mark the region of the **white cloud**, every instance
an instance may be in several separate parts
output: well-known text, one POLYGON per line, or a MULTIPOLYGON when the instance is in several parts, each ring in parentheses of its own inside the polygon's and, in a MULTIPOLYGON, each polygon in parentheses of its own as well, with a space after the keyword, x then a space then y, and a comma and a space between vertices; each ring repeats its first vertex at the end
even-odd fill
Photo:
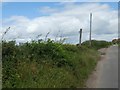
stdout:
MULTIPOLYGON (((67 42, 74 43, 78 43, 79 35, 79 33, 78 32, 81 27, 83 30, 82 41, 88 40, 89 36, 89 13, 92 12, 93 14, 92 34, 92 39, 112 40, 113 38, 117 38, 118 30, 118 17, 117 10, 112 10, 107 4, 89 3, 80 4, 80 5, 72 3, 68 4, 69 3, 62 3, 66 6, 61 8, 65 9, 64 10, 60 12, 56 12, 60 9, 57 10, 57 7, 56 9, 48 7, 46 9, 45 7, 41 9, 44 13, 49 12, 51 16, 47 16, 37 17, 33 19, 28 19, 27 17, 21 16, 14 16, 8 19, 3 20, 3 30, 8 27, 9 27, 10 25, 11 29, 5 38, 7 39, 11 38, 15 38, 19 37, 19 38, 28 40, 29 37, 35 38, 37 35, 42 34, 41 38, 45 38, 45 34, 46 36, 47 32, 51 32, 50 33, 49 37, 53 39, 54 39, 60 30, 59 35, 59 36, 61 35, 68 38, 67 42)), ((4 31, 0 31, 1 33, 4 31)))

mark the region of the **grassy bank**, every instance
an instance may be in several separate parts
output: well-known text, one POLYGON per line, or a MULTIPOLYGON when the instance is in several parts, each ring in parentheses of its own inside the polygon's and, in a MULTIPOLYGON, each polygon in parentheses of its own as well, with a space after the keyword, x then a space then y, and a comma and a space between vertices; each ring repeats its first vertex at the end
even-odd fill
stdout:
POLYGON ((89 77, 88 76, 95 67, 96 64, 98 59, 99 59, 99 55, 96 49, 90 48, 89 48, 85 45, 80 46, 82 47, 75 46, 77 45, 63 44, 57 43, 49 39, 47 42, 39 41, 34 41, 30 43, 26 43, 18 45, 17 44, 16 46, 14 41, 7 42, 3 42, 2 47, 3 47, 2 52, 3 72, 3 87, 12 88, 18 87, 19 88, 60 88, 79 87, 84 87, 85 80, 89 77))
POLYGON ((89 41, 86 41, 81 44, 83 45, 89 48, 89 46, 90 48, 95 49, 97 50, 103 48, 107 48, 112 45, 112 42, 110 42, 102 40, 92 40, 91 43, 91 48, 89 44, 89 41))

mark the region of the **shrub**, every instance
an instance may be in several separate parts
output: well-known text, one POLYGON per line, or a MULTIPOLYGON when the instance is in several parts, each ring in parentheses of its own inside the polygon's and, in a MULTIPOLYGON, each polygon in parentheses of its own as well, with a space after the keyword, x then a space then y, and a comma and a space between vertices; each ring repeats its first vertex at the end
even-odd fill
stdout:
POLYGON ((104 41, 100 40, 102 41, 94 40, 92 40, 91 42, 91 46, 89 45, 89 41, 86 41, 82 43, 83 46, 90 47, 98 50, 98 49, 102 48, 106 48, 110 46, 111 44, 111 42, 104 41))
POLYGON ((3 56, 2 60, 3 62, 3 87, 6 88, 12 88, 16 87, 21 88, 42 88, 40 87, 46 88, 55 87, 59 88, 79 87, 84 87, 84 83, 90 73, 94 68, 96 64, 96 62, 98 58, 98 54, 96 50, 89 48, 85 46, 78 47, 78 46, 67 44, 63 44, 55 42, 49 39, 46 42, 42 41, 33 41, 29 43, 28 42, 24 43, 19 44, 21 45, 16 45, 14 41, 7 42, 3 42, 2 44, 3 50, 2 48, 3 56))

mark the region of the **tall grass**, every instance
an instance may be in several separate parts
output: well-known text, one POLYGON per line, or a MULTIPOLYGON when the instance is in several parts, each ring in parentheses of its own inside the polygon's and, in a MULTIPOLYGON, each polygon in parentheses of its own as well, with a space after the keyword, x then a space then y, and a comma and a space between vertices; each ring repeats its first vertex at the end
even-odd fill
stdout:
POLYGON ((3 42, 2 44, 3 50, 2 48, 2 53, 3 59, 2 57, 3 67, 3 88, 50 88, 56 88, 83 87, 85 86, 85 83, 84 83, 88 76, 94 68, 99 57, 99 55, 96 50, 83 46, 79 47, 74 45, 57 43, 49 39, 48 38, 47 42, 39 41, 33 41, 29 43, 25 43, 18 45, 15 44, 15 41, 3 42))

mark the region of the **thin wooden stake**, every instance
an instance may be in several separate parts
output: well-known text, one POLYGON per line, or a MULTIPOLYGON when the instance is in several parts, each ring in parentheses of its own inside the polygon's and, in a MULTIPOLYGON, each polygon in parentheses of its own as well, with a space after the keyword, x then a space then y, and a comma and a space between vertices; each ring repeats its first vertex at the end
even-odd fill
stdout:
POLYGON ((82 30, 81 28, 79 32, 80 34, 79 40, 79 44, 81 47, 81 42, 82 34, 82 30))

